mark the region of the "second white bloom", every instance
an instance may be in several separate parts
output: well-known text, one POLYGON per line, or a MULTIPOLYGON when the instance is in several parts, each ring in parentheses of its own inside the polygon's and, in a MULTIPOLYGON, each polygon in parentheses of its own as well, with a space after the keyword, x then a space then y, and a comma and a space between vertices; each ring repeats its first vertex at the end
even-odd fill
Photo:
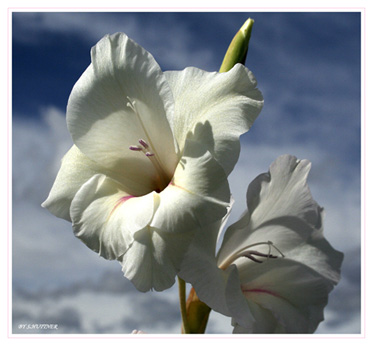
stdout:
POLYGON ((335 250, 323 236, 323 210, 312 197, 306 181, 310 168, 310 162, 287 155, 282 155, 272 164, 268 173, 259 175, 248 187, 247 196, 247 209, 239 221, 227 228, 219 253, 215 257, 215 246, 219 231, 223 229, 225 220, 209 226, 204 237, 196 236, 185 258, 180 275, 183 279, 192 284, 199 298, 214 310, 231 317, 235 333, 313 333, 323 318, 323 310, 327 303, 329 293, 339 281, 343 254, 335 250))
POLYGON ((57 216, 72 222, 75 235, 89 247, 105 258, 120 260, 124 273, 141 292, 151 289, 162 290, 171 286, 189 243, 195 234, 224 216, 230 199, 230 194, 227 177, 236 163, 239 153, 239 136, 248 130, 261 110, 263 102, 262 95, 256 88, 255 78, 243 65, 237 65, 228 73, 210 73, 194 68, 163 73, 151 54, 123 34, 119 33, 104 37, 91 51, 92 62, 73 88, 67 107, 67 122, 74 144, 63 160, 61 168, 48 198, 43 205, 57 216))

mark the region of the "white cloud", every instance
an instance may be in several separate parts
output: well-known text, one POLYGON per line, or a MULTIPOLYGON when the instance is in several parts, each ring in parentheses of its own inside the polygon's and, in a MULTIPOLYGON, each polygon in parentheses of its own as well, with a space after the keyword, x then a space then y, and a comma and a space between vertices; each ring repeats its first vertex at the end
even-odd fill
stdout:
POLYGON ((42 208, 41 204, 47 197, 60 165, 60 160, 72 143, 67 131, 63 113, 52 107, 42 110, 43 121, 17 119, 13 121, 13 225, 12 229, 13 253, 13 282, 25 285, 31 289, 37 289, 70 283, 77 279, 98 274, 115 264, 103 260, 89 250, 79 241, 74 237, 69 223, 63 220, 58 219, 42 208), (69 272, 69 268, 75 268, 69 272))
MULTIPOLYGON (((73 286, 63 289, 46 290, 31 294, 17 290, 14 295, 13 314, 13 333, 39 333, 39 330, 24 330, 18 326, 25 324, 57 324, 59 328, 44 331, 50 333, 62 333, 97 334, 101 333, 118 334, 127 334, 136 329, 142 330, 149 334, 176 334, 180 333, 181 323, 179 308, 177 286, 163 292, 154 292, 142 293, 137 291, 126 279, 122 278, 114 271, 108 271, 96 281, 79 281, 73 286)), ((208 333, 231 333, 232 329, 229 318, 220 315, 212 311, 208 327, 208 333)))

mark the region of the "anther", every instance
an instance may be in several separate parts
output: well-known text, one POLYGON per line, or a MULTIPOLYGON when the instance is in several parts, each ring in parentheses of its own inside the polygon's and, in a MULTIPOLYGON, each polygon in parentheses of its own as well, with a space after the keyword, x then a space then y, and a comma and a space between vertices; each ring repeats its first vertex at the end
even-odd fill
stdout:
POLYGON ((258 251, 252 250, 246 253, 242 254, 245 257, 250 259, 255 262, 259 263, 263 263, 263 261, 256 259, 253 255, 261 257, 272 258, 278 258, 278 256, 273 255, 269 253, 267 254, 262 253, 258 251))
POLYGON ((146 149, 150 147, 149 146, 143 139, 139 139, 139 143, 146 149))
POLYGON ((275 259, 279 257, 271 254, 271 249, 272 247, 277 250, 279 254, 283 257, 285 257, 285 255, 270 241, 267 242, 262 242, 254 244, 253 245, 252 243, 250 247, 258 245, 268 245, 268 253, 264 253, 254 250, 249 250, 241 253, 241 256, 245 257, 257 263, 263 263, 263 261, 258 259, 254 256, 260 257, 264 257, 268 259, 275 259))
POLYGON ((253 256, 250 254, 244 254, 243 256, 257 263, 263 263, 263 261, 257 259, 253 256))
POLYGON ((147 157, 151 157, 154 156, 154 153, 150 152, 146 152, 145 154, 147 157))
POLYGON ((141 147, 133 145, 132 144, 129 148, 130 150, 137 151, 142 151, 143 149, 141 147))

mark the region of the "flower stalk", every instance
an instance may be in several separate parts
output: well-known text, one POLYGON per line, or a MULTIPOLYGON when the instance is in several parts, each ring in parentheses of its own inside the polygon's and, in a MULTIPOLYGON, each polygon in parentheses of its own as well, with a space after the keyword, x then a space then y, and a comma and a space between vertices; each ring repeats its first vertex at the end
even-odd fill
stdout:
POLYGON ((186 284, 184 280, 179 277, 178 278, 179 295, 180 311, 182 319, 182 326, 181 328, 182 334, 189 334, 190 330, 187 317, 186 298, 186 284))

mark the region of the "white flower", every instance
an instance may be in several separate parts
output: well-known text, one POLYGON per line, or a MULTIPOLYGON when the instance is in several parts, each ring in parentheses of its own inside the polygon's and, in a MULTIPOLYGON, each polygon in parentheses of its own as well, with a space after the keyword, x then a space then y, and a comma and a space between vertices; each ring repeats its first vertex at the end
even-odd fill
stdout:
POLYGON ((63 159, 61 168, 48 198, 43 205, 57 216, 72 222, 74 232, 87 246, 107 259, 115 259, 121 262, 124 273, 141 292, 151 289, 162 290, 172 285, 184 254, 192 237, 207 225, 223 217, 230 199, 230 193, 227 178, 237 160, 239 153, 239 136, 248 130, 261 110, 263 102, 262 95, 256 88, 255 78, 243 65, 237 65, 228 73, 210 73, 194 68, 163 73, 151 54, 121 33, 103 38, 91 51, 92 62, 72 89, 67 108, 67 124, 74 144, 63 159))
POLYGON ((269 173, 260 175, 249 185, 247 196, 248 209, 240 220, 228 228, 217 257, 213 256, 215 249, 213 245, 217 238, 217 232, 222 228, 219 222, 206 228, 210 238, 206 237, 193 241, 179 275, 193 285, 199 298, 213 309, 231 317, 235 333, 313 333, 323 318, 323 310, 327 303, 328 294, 338 282, 343 255, 332 248, 323 235, 322 219, 323 209, 313 200, 306 182, 311 164, 305 160, 300 161, 292 156, 286 155, 280 157, 271 165, 269 173))
POLYGON ((133 330, 131 334, 146 334, 146 333, 140 330, 133 330))

